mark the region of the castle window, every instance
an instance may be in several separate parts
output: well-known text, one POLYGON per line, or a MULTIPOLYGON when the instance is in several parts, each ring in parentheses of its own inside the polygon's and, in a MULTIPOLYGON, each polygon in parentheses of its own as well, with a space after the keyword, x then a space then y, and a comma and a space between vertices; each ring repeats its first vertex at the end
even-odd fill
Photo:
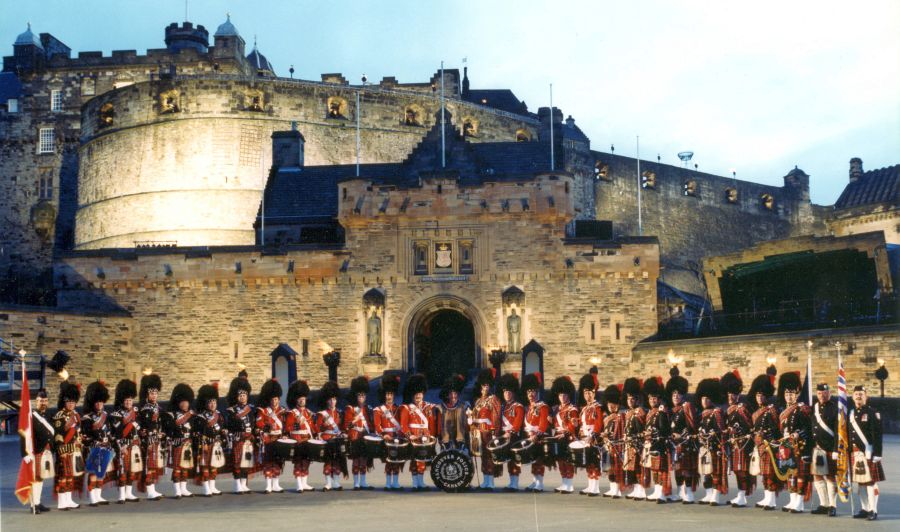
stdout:
POLYGON ((688 196, 695 197, 698 195, 698 188, 697 184, 695 180, 689 180, 683 183, 683 190, 682 192, 684 196, 688 196))
POLYGON ((423 110, 419 106, 415 105, 410 105, 405 108, 404 113, 403 124, 410 126, 421 126, 422 122, 423 110))
POLYGON ((766 210, 773 210, 775 205, 775 199, 771 194, 765 193, 760 196, 760 203, 762 208, 766 210))
POLYGON ((95 95, 96 87, 96 80, 91 77, 84 77, 81 81, 81 92, 82 96, 91 96, 95 95))
POLYGON ((530 134, 525 129, 520 129, 516 131, 515 138, 517 142, 530 142, 531 138, 530 134))
POLYGON ((348 106, 347 101, 343 98, 335 96, 327 98, 327 111, 326 118, 331 119, 346 119, 348 112, 348 106))
POLYGON ((656 177, 655 172, 647 171, 643 171, 641 177, 641 187, 644 189, 656 189, 656 177))
POLYGON ((738 193, 736 188, 727 188, 725 191, 725 199, 727 203, 732 204, 736 204, 738 200, 738 193))
POLYGON ((7 100, 7 111, 10 113, 17 113, 19 110, 18 101, 19 100, 15 98, 11 98, 7 100))
POLYGON ((159 98, 160 106, 160 112, 164 114, 169 113, 175 113, 180 111, 178 99, 178 92, 173 90, 162 93, 159 98))
POLYGON ((459 274, 470 274, 474 273, 474 242, 468 240, 459 242, 460 257, 459 264, 459 274))
POLYGON ((62 90, 55 90, 51 90, 51 103, 50 110, 54 112, 59 112, 63 110, 62 90))
POLYGON ((99 116, 99 127, 101 128, 111 126, 113 125, 115 115, 115 111, 113 106, 111 103, 107 103, 100 107, 99 116))
POLYGON ((428 250, 428 242, 416 242, 414 245, 414 275, 428 275, 428 270, 427 258, 428 250))
POLYGON ((38 153, 55 153, 55 134, 53 128, 40 128, 39 133, 39 140, 38 153))

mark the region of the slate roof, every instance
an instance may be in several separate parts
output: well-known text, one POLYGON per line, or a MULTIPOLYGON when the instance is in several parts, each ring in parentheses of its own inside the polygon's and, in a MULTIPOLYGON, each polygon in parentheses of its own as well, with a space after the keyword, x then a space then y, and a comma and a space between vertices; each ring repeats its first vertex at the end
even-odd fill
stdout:
POLYGON ((900 164, 865 172, 854 182, 849 183, 833 207, 837 210, 848 209, 870 205, 887 203, 897 207, 900 196, 900 164))
POLYGON ((22 86, 16 74, 12 72, 0 72, 0 104, 6 104, 7 100, 14 98, 20 98, 22 93, 22 86))
POLYGON ((266 71, 274 74, 274 69, 272 65, 266 57, 258 51, 255 45, 254 48, 246 58, 252 67, 259 71, 266 71))
POLYGON ((533 116, 527 110, 525 103, 519 100, 511 90, 507 89, 485 90, 473 90, 468 90, 468 94, 463 98, 468 101, 508 112, 528 116, 533 116))
POLYGON ((214 35, 215 36, 238 36, 238 31, 235 26, 231 23, 229 14, 226 21, 220 25, 218 27, 214 35))

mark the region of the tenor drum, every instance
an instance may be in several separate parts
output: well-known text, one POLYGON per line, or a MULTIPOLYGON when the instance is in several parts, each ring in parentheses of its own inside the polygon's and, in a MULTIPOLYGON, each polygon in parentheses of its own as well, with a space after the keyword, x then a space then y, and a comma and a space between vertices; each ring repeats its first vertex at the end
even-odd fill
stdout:
POLYGON ((503 436, 492 439, 488 445, 487 448, 491 453, 492 460, 495 465, 502 465, 507 463, 512 457, 510 449, 510 440, 508 436, 503 436))
POLYGON ((430 463, 436 457, 436 438, 429 436, 425 436, 411 442, 413 458, 417 461, 430 463))
POLYGON ((411 458, 411 447, 408 440, 396 439, 389 441, 385 441, 385 461, 389 463, 403 463, 407 461, 411 458))
POLYGON ((320 439, 311 439, 306 442, 307 453, 307 457, 310 461, 317 462, 325 462, 327 457, 327 442, 320 439))
POLYGON ((385 459, 385 441, 381 436, 373 435, 366 435, 361 440, 364 446, 365 453, 363 454, 368 458, 373 460, 376 459, 385 459))
POLYGON ((274 456, 282 460, 287 461, 291 460, 293 458, 297 445, 297 441, 289 438, 280 438, 272 444, 272 451, 274 456))
POLYGON ((327 455, 329 460, 342 460, 347 456, 348 448, 348 443, 346 438, 341 437, 337 437, 326 441, 327 447, 327 455))
POLYGON ((541 459, 543 448, 541 444, 537 444, 528 439, 524 439, 511 446, 512 459, 519 464, 529 464, 541 459))
POLYGON ((573 441, 568 446, 569 454, 568 461, 577 467, 595 466, 599 465, 599 454, 597 448, 589 444, 582 441, 573 441))
POLYGON ((359 437, 359 438, 349 441, 348 446, 348 457, 352 459, 363 458, 367 458, 366 451, 365 443, 363 437, 359 437))
POLYGON ((554 461, 558 459, 567 459, 567 445, 564 435, 557 435, 559 436, 545 438, 542 443, 543 449, 543 453, 545 461, 554 461))

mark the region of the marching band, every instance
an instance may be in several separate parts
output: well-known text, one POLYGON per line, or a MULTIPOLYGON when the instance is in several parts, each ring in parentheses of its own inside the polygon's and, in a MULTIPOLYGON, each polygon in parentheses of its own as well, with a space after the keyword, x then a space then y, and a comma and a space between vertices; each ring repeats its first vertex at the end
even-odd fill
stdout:
MULTIPOLYGON (((427 381, 421 373, 408 377, 402 406, 396 403, 401 386, 398 375, 385 375, 378 388, 379 407, 367 405, 369 382, 365 376, 352 379, 346 408, 338 410, 339 386, 328 380, 319 391, 320 410, 314 413, 306 404, 311 389, 303 380, 289 386, 286 405, 281 406, 282 386, 273 378, 264 383, 255 406, 249 403, 252 389, 244 372, 230 383, 225 411, 218 411, 218 386, 202 385, 195 394, 184 382, 173 387, 167 412, 157 404, 163 381, 155 374, 143 375, 139 388, 127 378, 117 383, 113 410, 105 409, 111 393, 101 380, 88 384, 81 413, 76 410, 81 388, 67 381, 61 383, 57 413, 48 420, 46 391, 37 392, 32 416, 35 477, 31 496, 35 514, 51 510, 40 502, 43 481, 54 479, 59 511, 79 508, 72 495, 87 488, 89 506, 109 504, 101 492, 109 482, 118 486, 118 504, 141 501, 132 491, 135 484, 149 502, 163 497, 155 488, 168 467, 176 499, 195 496, 187 487, 188 480, 201 487, 204 498, 223 494, 215 486, 219 472, 233 475, 235 495, 251 493, 246 481, 259 471, 266 478, 265 494, 284 492, 279 480, 286 462, 292 463, 297 494, 315 489, 308 482, 310 464, 322 462, 326 491, 341 491, 341 478, 353 474, 353 490, 370 490, 365 476, 379 459, 385 464, 385 491, 400 490, 399 474, 408 463, 413 491, 427 490, 424 474, 443 452, 462 453, 484 476, 477 489, 491 491, 505 467, 510 477, 505 491, 518 492, 522 466, 530 466, 532 481, 524 491, 543 493, 545 468, 558 468, 563 481, 556 493, 573 494, 575 470, 585 468, 589 482, 580 494, 599 497, 601 478, 605 472, 610 487, 601 496, 664 503, 723 505, 743 509, 759 482, 763 495, 752 507, 774 511, 780 490, 790 493, 783 512, 803 513, 814 488, 820 504, 810 513, 835 516, 840 481, 837 477, 839 411, 827 384, 818 384, 814 406, 803 403, 799 373, 781 374, 776 393, 774 371, 756 377, 742 401, 743 381, 737 371, 697 383, 693 403, 687 401, 689 382, 673 367, 666 385, 658 375, 642 380, 633 377, 600 390, 595 372, 580 378, 577 391, 571 378, 563 376, 553 380, 547 403, 541 402, 542 376, 536 373, 522 377, 482 370, 475 380, 475 402, 471 406, 460 400, 466 379, 454 374, 443 386, 440 405, 425 401, 427 381), (729 472, 733 473, 738 495, 726 503, 729 472), (705 496, 694 499, 701 482, 705 496)), ((864 386, 854 388, 849 423, 850 478, 857 486, 861 507, 853 518, 877 520, 878 482, 883 481, 881 416, 868 402, 864 386)))

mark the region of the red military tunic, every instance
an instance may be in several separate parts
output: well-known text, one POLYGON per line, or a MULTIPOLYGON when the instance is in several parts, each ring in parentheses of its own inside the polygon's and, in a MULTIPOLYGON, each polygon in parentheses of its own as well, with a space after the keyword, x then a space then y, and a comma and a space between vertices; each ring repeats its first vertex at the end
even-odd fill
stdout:
POLYGON ((652 481, 661 486, 663 490, 663 496, 667 497, 671 495, 671 484, 669 476, 669 446, 671 426, 668 412, 664 405, 660 404, 657 408, 650 409, 646 416, 644 453, 650 453, 649 459, 650 467, 644 469, 644 476, 652 474, 652 481))
POLYGON ((473 432, 472 436, 480 441, 482 458, 481 463, 482 473, 486 475, 500 476, 502 472, 502 466, 498 466, 493 463, 492 455, 487 448, 493 438, 500 435, 501 425, 500 427, 501 408, 500 401, 493 394, 486 397, 480 397, 475 403, 473 410, 472 428, 473 432))
POLYGON ((281 473, 283 465, 282 460, 275 456, 273 449, 273 445, 278 439, 282 438, 285 430, 284 423, 286 411, 283 407, 279 406, 277 408, 267 407, 257 409, 256 427, 259 430, 262 447, 261 460, 264 473, 267 478, 277 478, 281 473))
MULTIPOLYGON (((554 431, 556 435, 563 435, 564 446, 577 438, 579 427, 579 415, 578 410, 572 403, 558 406, 554 418, 554 431)), ((557 459, 557 466, 563 479, 570 479, 574 477, 575 467, 566 459, 561 457, 557 459)))
POLYGON ((699 475, 697 468, 697 451, 695 441, 691 438, 696 434, 698 420, 692 403, 686 402, 672 408, 670 417, 671 427, 671 437, 674 444, 673 463, 673 469, 677 486, 686 485, 692 490, 697 490, 699 475))
MULTIPOLYGON (((288 411, 285 424, 285 430, 288 437, 299 442, 305 442, 312 438, 316 429, 311 411, 304 407, 302 408, 296 407, 288 411)), ((295 477, 303 477, 308 476, 310 461, 306 458, 297 453, 293 461, 294 466, 293 473, 295 477)))
MULTIPOLYGON (((400 406, 393 404, 391 405, 382 405, 374 409, 373 421, 375 433, 379 434, 388 442, 401 434, 402 428, 400 421, 400 406)), ((385 474, 395 474, 402 470, 402 464, 393 463, 385 461, 385 474)))
POLYGON ((811 456, 812 446, 810 440, 812 433, 812 409, 806 404, 800 402, 785 408, 780 415, 780 428, 784 437, 788 437, 795 433, 799 436, 795 439, 791 437, 794 460, 797 466, 795 473, 788 477, 788 488, 790 493, 797 493, 803 495, 804 500, 808 501, 811 497, 812 478, 811 471, 811 456))
MULTIPOLYGON (((419 439, 423 437, 430 436, 435 437, 437 434, 437 417, 435 405, 423 402, 421 405, 411 404, 404 405, 400 410, 400 420, 402 431, 412 439, 419 439)), ((410 465, 412 474, 424 474, 426 467, 426 462, 412 460, 410 465)))
POLYGON ((752 416, 754 440, 759 458, 760 475, 765 490, 780 492, 783 487, 783 483, 776 475, 770 443, 775 442, 780 438, 779 417, 778 411, 774 405, 766 405, 757 409, 752 416))
MULTIPOLYGON (((510 439, 510 445, 519 439, 525 419, 525 407, 520 403, 513 401, 505 405, 502 414, 502 432, 509 435, 510 439)), ((513 460, 508 460, 507 465, 508 473, 512 476, 516 476, 520 474, 521 470, 520 466, 513 460)))
MULTIPOLYGON (((603 412, 600 404, 595 401, 584 406, 580 411, 579 435, 581 439, 590 444, 595 444, 595 437, 601 433, 603 425, 603 412)), ((589 479, 599 479, 601 474, 600 465, 598 461, 596 464, 591 464, 586 467, 587 474, 589 479)))
MULTIPOLYGON (((343 423, 343 419, 337 408, 321 410, 316 417, 316 424, 320 439, 327 441, 342 436, 344 431, 343 423)), ((347 475, 347 470, 345 457, 335 457, 325 462, 323 469, 325 475, 336 475, 340 473, 347 475)))
POLYGON ((626 478, 626 484, 640 483, 645 488, 650 487, 650 475, 645 475, 641 463, 643 447, 643 436, 646 420, 646 414, 642 407, 636 407, 626 411, 624 422, 624 434, 627 441, 624 450, 624 462, 623 466, 626 478))
POLYGON ((704 409, 701 415, 700 425, 698 431, 702 443, 707 446, 712 462, 712 472, 710 476, 711 486, 723 494, 728 494, 728 457, 725 451, 725 427, 723 413, 718 407, 704 409))
POLYGON ((82 481, 76 482, 74 477, 83 475, 84 471, 83 463, 81 456, 82 449, 81 440, 81 416, 76 412, 62 409, 55 414, 53 420, 55 449, 56 453, 55 482, 54 490, 57 494, 75 491, 81 492, 82 481), (75 462, 81 461, 79 468, 75 462))
POLYGON ((366 472, 371 465, 371 461, 365 456, 365 449, 362 440, 365 436, 373 432, 374 428, 373 413, 371 408, 367 406, 348 406, 345 408, 343 425, 347 431, 350 442, 350 447, 351 457, 353 458, 352 469, 353 474, 361 474, 366 472))
MULTIPOLYGON (((524 422, 524 430, 525 436, 535 442, 535 445, 539 445, 541 440, 549 429, 550 423, 550 408, 546 403, 539 401, 528 405, 526 412, 524 422)), ((531 471, 533 475, 543 475, 545 471, 545 466, 542 461, 537 460, 532 463, 531 471)))
POLYGON ((752 420, 749 412, 743 403, 735 403, 727 407, 726 414, 726 423, 730 438, 730 447, 731 469, 735 474, 739 490, 744 490, 748 496, 753 492, 755 485, 755 477, 748 474, 748 470, 751 450, 753 449, 752 430, 752 420))
POLYGON ((612 412, 605 416, 603 424, 603 433, 605 440, 605 449, 609 455, 610 463, 610 467, 607 473, 610 481, 618 483, 621 489, 627 489, 629 485, 627 485, 624 473, 624 459, 625 445, 624 441, 625 427, 625 414, 620 409, 615 412, 612 412))

